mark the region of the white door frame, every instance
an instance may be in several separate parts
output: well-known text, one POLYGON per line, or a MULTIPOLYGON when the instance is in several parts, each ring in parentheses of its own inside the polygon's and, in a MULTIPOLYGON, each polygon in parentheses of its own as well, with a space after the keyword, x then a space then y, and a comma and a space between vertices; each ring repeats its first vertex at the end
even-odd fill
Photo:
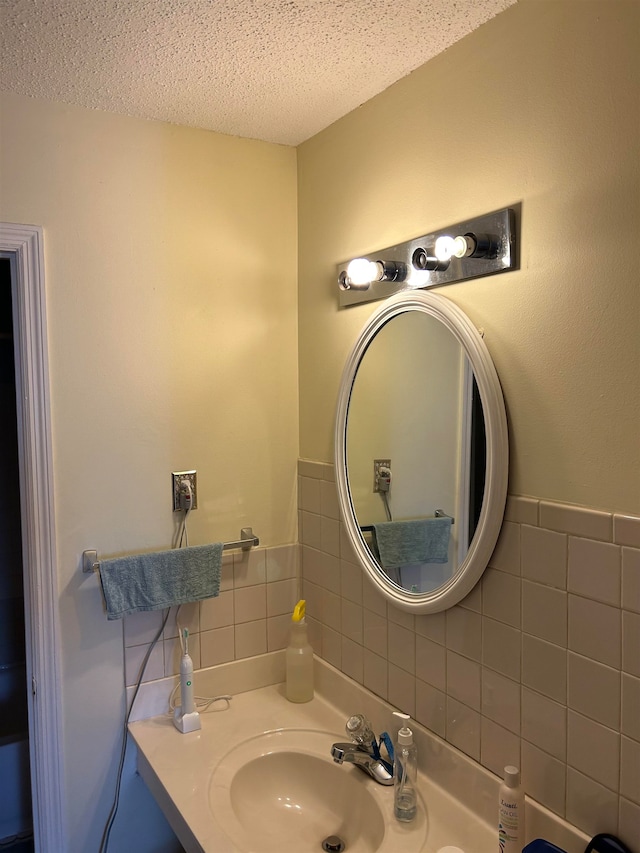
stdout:
POLYGON ((63 816, 62 728, 57 576, 54 519, 54 502, 44 270, 43 232, 41 227, 0 222, 0 255, 9 258, 11 266, 14 336, 15 341, 18 435, 25 603, 28 694, 31 778, 35 845, 37 851, 65 851, 63 816))

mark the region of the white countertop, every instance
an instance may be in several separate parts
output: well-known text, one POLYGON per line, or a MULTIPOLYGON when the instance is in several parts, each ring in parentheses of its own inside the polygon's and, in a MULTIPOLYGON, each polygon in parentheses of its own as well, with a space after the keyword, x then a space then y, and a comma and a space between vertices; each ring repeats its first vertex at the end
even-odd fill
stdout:
MULTIPOLYGON (((188 734, 178 732, 169 716, 163 715, 132 723, 128 728, 138 750, 138 770, 188 853, 237 853, 238 848, 216 823, 209 799, 212 774, 222 758, 233 748, 247 739, 276 729, 309 729, 331 733, 327 738, 327 761, 332 741, 348 740, 344 732, 345 718, 354 713, 363 713, 369 718, 376 733, 387 731, 394 737, 398 726, 391 706, 322 661, 316 661, 316 696, 310 703, 298 704, 289 703, 284 696, 284 685, 276 684, 235 694, 227 709, 222 701, 201 715, 202 729, 188 734)), ((466 853, 495 853, 497 842, 495 819, 499 780, 481 766, 414 722, 414 736, 418 747, 420 771, 419 790, 424 801, 428 828, 422 853, 435 853, 446 845, 455 845, 466 853)), ((536 804, 527 801, 528 838, 545 837, 572 853, 584 850, 583 836, 536 804)), ((379 790, 375 795, 393 799, 393 787, 386 788, 364 778, 379 790)), ((283 853, 293 853, 293 848, 283 847, 283 853)), ((195 673, 203 682, 207 676, 195 673)), ((356 769, 344 766, 346 773, 356 769)))

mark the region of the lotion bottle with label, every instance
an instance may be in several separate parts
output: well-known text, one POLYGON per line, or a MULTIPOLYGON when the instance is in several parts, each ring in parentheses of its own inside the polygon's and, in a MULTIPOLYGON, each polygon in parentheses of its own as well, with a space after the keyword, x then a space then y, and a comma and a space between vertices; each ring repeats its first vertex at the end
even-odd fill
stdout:
POLYGON ((314 697, 313 651, 308 641, 305 617, 306 601, 301 599, 294 609, 292 616, 290 642, 285 654, 286 666, 286 696, 289 701, 299 703, 309 702, 314 697))
POLYGON ((517 767, 509 765, 504 768, 504 781, 499 790, 499 802, 498 847, 499 853, 521 853, 525 842, 524 823, 524 794, 520 786, 520 773, 517 767))

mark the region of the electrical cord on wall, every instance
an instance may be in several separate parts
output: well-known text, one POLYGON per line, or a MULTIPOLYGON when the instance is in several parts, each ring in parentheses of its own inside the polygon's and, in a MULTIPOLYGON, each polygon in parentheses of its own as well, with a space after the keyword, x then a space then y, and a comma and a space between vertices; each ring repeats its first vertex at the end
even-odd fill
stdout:
MULTIPOLYGON (((123 729, 122 744, 118 768, 114 800, 102 836, 99 853, 107 853, 110 834, 118 810, 122 777, 126 752, 128 727, 133 707, 139 691, 150 656, 165 628, 170 611, 170 607, 165 613, 160 627, 149 647, 142 662, 130 705, 125 717, 123 729)), ((192 494, 191 483, 187 480, 182 480, 180 491, 180 505, 184 513, 179 534, 178 548, 188 546, 187 518, 192 507, 192 494)), ((123 661, 124 684, 125 698, 127 689, 125 668, 123 661)))
MULTIPOLYGON (((127 745, 128 727, 133 708, 139 691, 150 656, 165 628, 170 611, 169 607, 164 614, 160 628, 149 646, 141 665, 129 708, 126 714, 123 727, 121 750, 117 774, 116 789, 113 803, 103 833, 98 853, 107 853, 108 849, 110 834, 118 811, 122 778, 127 745)), ((181 507, 184 513, 181 524, 177 548, 188 547, 188 540, 187 519, 192 507, 191 484, 185 479, 181 485, 181 507)), ((205 711, 214 703, 218 701, 226 701, 228 705, 232 698, 230 694, 210 698, 195 696, 197 710, 205 711)), ((181 605, 176 610, 176 625, 183 655, 185 648, 182 629, 179 620, 181 605)), ((170 696, 169 703, 172 716, 175 705, 175 697, 180 685, 178 681, 170 696)), ((125 701, 127 688, 125 668, 123 660, 123 669, 125 701)))
MULTIPOLYGON (((99 853, 107 853, 111 830, 118 810, 122 777, 126 751, 128 730, 128 725, 136 698, 141 685, 145 670, 151 654, 164 630, 170 611, 168 608, 165 613, 160 627, 149 647, 142 662, 130 705, 125 717, 122 736, 122 744, 118 768, 115 794, 113 803, 102 836, 99 853)), ((125 701, 126 701, 126 673, 123 661, 125 701)))

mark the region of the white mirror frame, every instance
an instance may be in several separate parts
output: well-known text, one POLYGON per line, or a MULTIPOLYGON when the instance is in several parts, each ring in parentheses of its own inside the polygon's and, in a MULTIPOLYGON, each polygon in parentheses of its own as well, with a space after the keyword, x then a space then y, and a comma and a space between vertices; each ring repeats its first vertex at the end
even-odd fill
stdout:
POLYGON ((494 550, 503 520, 507 492, 508 470, 508 433, 504 399, 496 370, 482 336, 461 309, 444 297, 431 291, 417 291, 412 293, 401 293, 388 299, 375 311, 361 332, 347 360, 341 380, 335 426, 335 465, 339 505, 349 539, 365 573, 387 600, 402 610, 418 613, 432 613, 445 610, 462 600, 474 587, 482 575, 494 550), (366 349, 382 327, 394 317, 409 311, 418 311, 428 314, 443 323, 460 343, 469 359, 477 383, 484 414, 486 438, 486 470, 484 496, 476 530, 466 556, 456 573, 444 584, 431 592, 418 594, 404 590, 388 579, 367 547, 356 516, 348 482, 346 452, 347 415, 355 376, 366 349))

